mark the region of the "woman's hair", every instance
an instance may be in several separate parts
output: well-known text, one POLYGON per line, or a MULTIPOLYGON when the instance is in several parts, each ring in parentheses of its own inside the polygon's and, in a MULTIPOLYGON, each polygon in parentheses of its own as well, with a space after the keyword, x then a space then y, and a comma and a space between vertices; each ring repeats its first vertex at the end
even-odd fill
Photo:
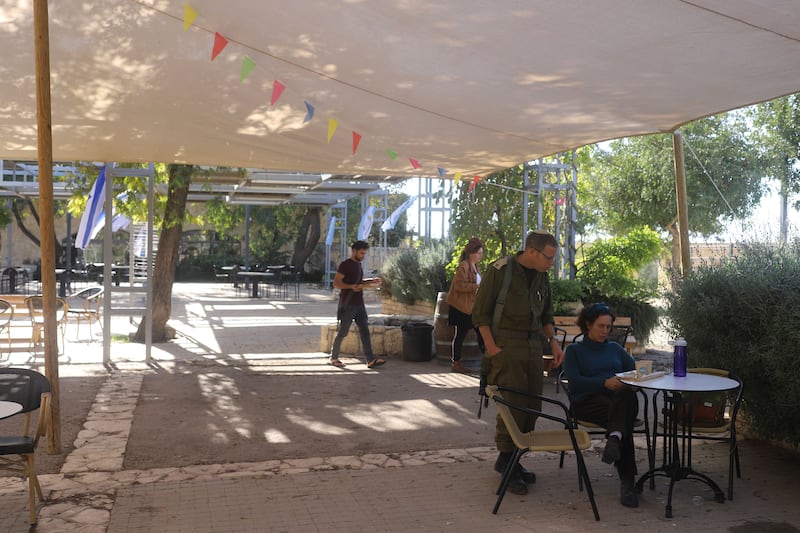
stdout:
POLYGON ((460 256, 459 261, 460 262, 468 258, 470 254, 478 252, 479 250, 483 248, 483 244, 481 240, 475 237, 472 237, 465 246, 460 256))
POLYGON ((597 318, 601 316, 607 315, 611 317, 612 323, 615 321, 616 317, 607 304, 603 302, 599 302, 591 305, 584 306, 577 317, 576 324, 580 327, 581 331, 585 332, 589 330, 590 325, 594 323, 597 318))

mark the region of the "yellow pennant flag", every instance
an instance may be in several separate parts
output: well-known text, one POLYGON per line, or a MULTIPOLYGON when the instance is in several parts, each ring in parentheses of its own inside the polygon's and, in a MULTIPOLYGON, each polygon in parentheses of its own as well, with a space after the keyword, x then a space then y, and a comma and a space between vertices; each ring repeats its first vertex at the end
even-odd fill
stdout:
POLYGON ((456 172, 454 176, 454 184, 457 185, 458 185, 462 177, 462 173, 460 172, 456 172))
POLYGON ((338 126, 338 122, 335 119, 329 118, 328 123, 328 129, 327 142, 330 143, 333 136, 338 126))
POLYGON ((184 16, 183 31, 186 31, 194 22, 198 15, 197 11, 196 11, 188 4, 184 4, 184 16))

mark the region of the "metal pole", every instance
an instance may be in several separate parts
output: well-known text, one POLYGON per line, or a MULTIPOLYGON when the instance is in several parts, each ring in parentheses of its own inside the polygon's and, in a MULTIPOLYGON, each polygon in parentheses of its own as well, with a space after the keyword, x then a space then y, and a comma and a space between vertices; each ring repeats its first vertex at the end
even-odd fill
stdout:
POLYGON ((675 131, 673 135, 674 160, 675 172, 677 205, 681 258, 684 277, 691 272, 690 247, 688 231, 688 208, 683 147, 681 132, 675 131))

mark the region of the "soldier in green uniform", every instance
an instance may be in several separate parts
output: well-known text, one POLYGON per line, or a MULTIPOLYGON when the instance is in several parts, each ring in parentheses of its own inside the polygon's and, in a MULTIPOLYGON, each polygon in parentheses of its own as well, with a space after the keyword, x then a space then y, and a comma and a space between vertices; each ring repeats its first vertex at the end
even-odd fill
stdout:
MULTIPOLYGON (((506 386, 536 394, 543 394, 543 339, 550 344, 554 358, 553 365, 559 366, 563 358, 561 346, 554 337, 553 313, 548 271, 553 266, 557 243, 553 235, 538 229, 527 236, 524 251, 495 261, 487 269, 478 291, 473 311, 473 324, 479 328, 484 340, 488 359, 488 383, 506 386), (510 279, 502 295, 507 268, 512 268, 510 279), (499 321, 494 315, 501 300, 499 321)), ((495 441, 500 453, 494 467, 497 472, 502 473, 516 448, 499 414, 497 418, 495 441)), ((509 490, 516 494, 527 494, 527 483, 535 483, 535 475, 520 466, 511 480, 509 490)), ((519 395, 503 393, 507 400, 515 404, 541 409, 541 402, 519 395)), ((536 418, 515 411, 514 415, 521 430, 526 432, 534 429, 536 418)))

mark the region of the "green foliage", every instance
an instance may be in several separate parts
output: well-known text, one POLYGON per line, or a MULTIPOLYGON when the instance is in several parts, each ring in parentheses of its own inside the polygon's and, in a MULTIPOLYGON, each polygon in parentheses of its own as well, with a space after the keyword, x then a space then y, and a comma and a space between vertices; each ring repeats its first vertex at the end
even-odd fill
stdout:
POLYGON ((581 303, 585 300, 585 295, 582 284, 578 279, 550 279, 553 306, 555 315, 569 315, 573 314, 575 310, 570 304, 577 302, 581 303))
POLYGON ((585 252, 583 261, 578 270, 577 277, 582 283, 587 296, 590 300, 595 301, 613 296, 621 298, 645 299, 656 295, 656 287, 654 283, 636 279, 636 271, 656 259, 663 247, 662 241, 657 233, 646 227, 632 229, 627 235, 593 242, 585 252))
POLYGON ((684 279, 670 299, 667 313, 671 320, 676 334, 687 339, 690 367, 711 367, 728 369, 743 379, 745 412, 751 428, 762 438, 785 440, 797 446, 800 442, 800 367, 797 363, 797 355, 800 351, 800 260, 800 241, 782 247, 757 244, 745 244, 739 257, 718 267, 700 267, 684 279))
MULTIPOLYGON (((683 126, 680 131, 685 142, 685 165, 688 197, 690 201, 689 218, 690 231, 704 235, 718 234, 726 220, 747 215, 760 200, 765 172, 764 162, 748 136, 748 126, 741 113, 730 113, 711 117, 683 126)), ((602 229, 615 233, 625 232, 629 227, 647 225, 659 231, 667 231, 675 224, 676 208, 672 134, 662 134, 623 139, 611 142, 609 152, 595 147, 594 164, 591 174, 582 174, 581 178, 589 181, 592 186, 582 189, 584 206, 595 214, 592 218, 602 229)))
POLYGON ((448 286, 446 267, 452 256, 453 250, 452 244, 448 242, 432 242, 420 248, 405 248, 386 260, 381 269, 380 276, 383 282, 382 289, 400 302, 406 304, 413 304, 417 302, 423 302, 436 303, 438 293, 447 290, 448 286))
POLYGON ((618 316, 631 316, 635 336, 641 344, 648 340, 651 332, 658 324, 659 311, 648 300, 657 295, 657 285, 655 280, 647 280, 637 279, 637 272, 656 259, 663 248, 662 242, 658 234, 649 228, 643 227, 631 230, 627 235, 593 242, 587 249, 576 276, 583 288, 585 296, 584 303, 604 301, 614 309, 618 316))

